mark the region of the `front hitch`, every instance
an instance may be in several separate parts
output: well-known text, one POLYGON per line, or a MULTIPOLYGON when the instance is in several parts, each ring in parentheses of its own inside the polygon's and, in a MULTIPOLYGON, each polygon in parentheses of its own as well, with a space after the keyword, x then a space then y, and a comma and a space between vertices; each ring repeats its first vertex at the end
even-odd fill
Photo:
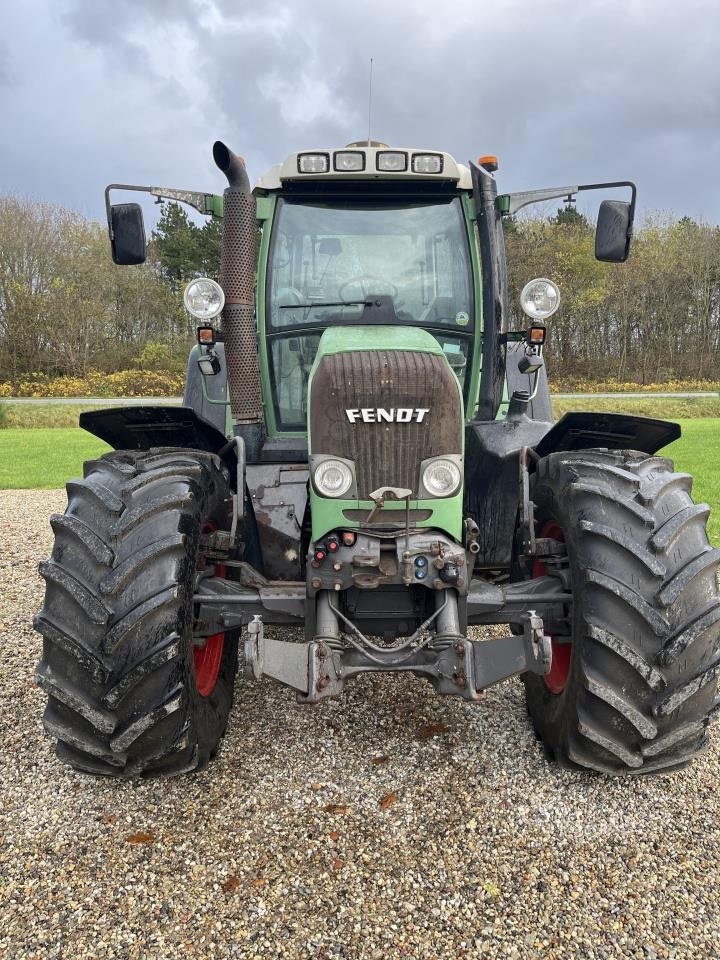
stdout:
POLYGON ((549 673, 552 657, 550 637, 545 636, 542 619, 532 610, 523 619, 523 634, 480 641, 446 633, 439 617, 446 623, 453 623, 452 608, 457 606, 457 597, 449 590, 432 619, 438 618, 436 631, 428 638, 421 638, 422 629, 399 646, 383 648, 365 638, 332 604, 323 591, 318 598, 322 609, 323 636, 304 643, 287 642, 265 637, 262 619, 256 615, 250 623, 245 644, 245 673, 248 678, 257 680, 267 676, 296 690, 298 702, 312 703, 342 694, 345 682, 363 673, 390 673, 409 672, 426 678, 439 694, 459 697, 471 701, 478 700, 486 687, 527 671, 542 675, 549 673), (340 617, 343 626, 355 633, 342 635, 340 617))

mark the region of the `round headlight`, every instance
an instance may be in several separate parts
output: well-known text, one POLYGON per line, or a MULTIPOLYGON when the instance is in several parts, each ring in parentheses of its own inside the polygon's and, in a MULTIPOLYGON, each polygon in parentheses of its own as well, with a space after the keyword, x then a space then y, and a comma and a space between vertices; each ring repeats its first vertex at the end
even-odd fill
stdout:
POLYGON ((321 462, 315 470, 313 479, 317 491, 324 496, 337 498, 342 496, 352 487, 353 477, 352 472, 348 466, 340 460, 330 459, 321 462))
POLYGON ((461 474, 460 469, 456 463, 448 459, 440 458, 428 464, 423 471, 422 480, 423 485, 428 492, 437 497, 447 497, 456 492, 461 482, 461 474))
POLYGON ((224 292, 218 283, 208 278, 199 278, 191 281, 187 285, 184 292, 184 304, 189 313, 197 319, 205 321, 212 319, 222 311, 225 301, 224 292))
POLYGON ((543 320, 549 317, 558 309, 560 302, 560 293, 558 287, 550 280, 542 278, 532 280, 526 284, 521 293, 520 298, 521 307, 527 316, 534 320, 543 320))

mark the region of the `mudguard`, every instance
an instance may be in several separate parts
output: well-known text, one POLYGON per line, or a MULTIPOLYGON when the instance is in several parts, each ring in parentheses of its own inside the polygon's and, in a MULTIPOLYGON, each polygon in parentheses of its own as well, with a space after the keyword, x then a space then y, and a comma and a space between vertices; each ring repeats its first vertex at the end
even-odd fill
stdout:
POLYGON ((156 447, 182 447, 216 453, 228 443, 227 438, 215 425, 197 415, 193 408, 182 406, 136 406, 104 409, 81 413, 79 420, 80 427, 103 440, 115 449, 135 450, 156 447))
POLYGON ((651 455, 681 435, 680 425, 671 422, 622 414, 572 412, 567 414, 556 424, 533 419, 523 415, 510 416, 504 420, 470 422, 466 428, 465 479, 465 513, 474 519, 479 529, 476 569, 508 570, 511 563, 519 495, 519 454, 522 447, 532 447, 541 457, 558 451, 596 448, 637 450, 651 455))
POLYGON ((593 448, 636 450, 652 454, 681 436, 681 429, 679 424, 661 420, 624 414, 585 412, 569 412, 545 434, 535 448, 538 455, 545 456, 552 452, 593 448))

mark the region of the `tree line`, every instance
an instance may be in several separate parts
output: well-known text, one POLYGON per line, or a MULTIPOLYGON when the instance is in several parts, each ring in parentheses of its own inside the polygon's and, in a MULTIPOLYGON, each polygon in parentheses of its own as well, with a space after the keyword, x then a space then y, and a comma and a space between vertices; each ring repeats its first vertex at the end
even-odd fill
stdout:
MULTIPOLYGON (((182 305, 182 286, 194 275, 217 276, 221 230, 219 220, 197 227, 177 204, 166 204, 149 241, 147 263, 126 269, 112 264, 105 226, 59 206, 11 197, 0 197, 0 381, 17 381, 30 375, 83 377, 90 373, 132 368, 182 371, 195 326, 182 305)), ((521 288, 532 277, 547 276, 561 289, 561 307, 548 323, 548 365, 552 376, 616 380, 644 383, 684 379, 718 379, 715 366, 720 356, 720 227, 667 215, 648 217, 635 233, 632 252, 626 265, 601 264, 593 258, 593 224, 571 206, 546 219, 507 221, 506 234, 512 327, 520 330, 526 323, 518 305, 521 288)))
POLYGON ((0 197, 0 381, 17 381, 30 375, 85 377, 92 371, 108 372, 130 368, 183 370, 195 328, 182 303, 182 291, 185 281, 197 273, 216 272, 219 255, 220 231, 216 221, 201 228, 192 223, 177 204, 166 205, 149 241, 147 263, 133 268, 115 266, 111 258, 106 226, 56 205, 10 197, 0 197))
POLYGON ((561 307, 548 322, 548 365, 550 372, 568 378, 614 379, 642 383, 666 382, 675 379, 720 379, 716 370, 720 352, 720 227, 683 217, 678 219, 668 215, 649 216, 635 232, 630 256, 626 264, 603 264, 594 259, 594 225, 570 206, 549 219, 507 223, 506 232, 511 308, 515 325, 522 326, 518 297, 525 281, 541 275, 554 280, 561 290, 561 307))

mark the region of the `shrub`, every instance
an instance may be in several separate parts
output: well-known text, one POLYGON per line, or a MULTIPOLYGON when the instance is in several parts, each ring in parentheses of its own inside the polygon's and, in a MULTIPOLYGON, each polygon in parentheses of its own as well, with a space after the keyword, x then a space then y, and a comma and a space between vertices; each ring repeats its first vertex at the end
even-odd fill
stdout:
POLYGON ((554 377, 550 375, 549 380, 551 393, 594 393, 598 392, 625 393, 645 392, 649 393, 664 392, 720 392, 720 381, 705 379, 671 379, 662 382, 646 383, 641 383, 633 381, 620 381, 613 378, 595 380, 579 377, 554 377))
POLYGON ((131 369, 108 374, 97 372, 90 373, 85 378, 71 377, 49 377, 38 374, 28 376, 14 382, 8 381, 0 383, 0 397, 66 398, 89 397, 113 398, 146 396, 151 397, 176 396, 183 392, 184 378, 183 374, 147 370, 131 369))

